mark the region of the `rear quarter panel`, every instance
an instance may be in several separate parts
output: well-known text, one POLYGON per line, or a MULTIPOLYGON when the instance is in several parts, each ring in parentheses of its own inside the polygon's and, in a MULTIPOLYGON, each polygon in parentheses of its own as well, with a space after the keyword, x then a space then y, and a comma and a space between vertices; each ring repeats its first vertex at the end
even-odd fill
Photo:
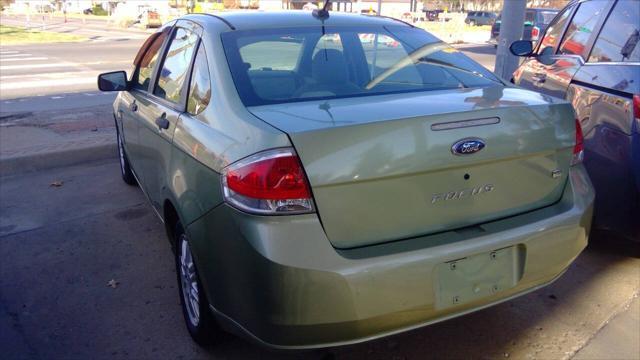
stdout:
POLYGON ((582 125, 585 138, 585 165, 597 191, 595 226, 599 228, 614 229, 626 234, 637 234, 638 224, 637 217, 640 210, 638 156, 638 136, 634 134, 637 126, 634 119, 632 97, 634 93, 640 92, 639 85, 634 79, 640 79, 640 66, 634 65, 589 64, 582 67, 576 75, 567 92, 567 99, 571 102, 582 125))
POLYGON ((288 138, 281 132, 251 115, 241 103, 230 75, 219 34, 230 29, 222 21, 202 21, 204 30, 202 40, 209 66, 209 74, 211 79, 212 93, 210 103, 204 111, 195 116, 185 113, 180 116, 173 137, 174 148, 171 163, 167 170, 168 187, 165 197, 171 201, 178 212, 183 224, 187 225, 222 202, 219 174, 225 166, 244 157, 268 148, 289 146, 288 138))
MULTIPOLYGON (((201 24, 204 29, 202 40, 208 62, 212 91, 210 102, 203 112, 194 116, 185 113, 180 116, 174 133, 172 158, 166 174, 168 180, 165 197, 175 208, 187 232, 190 224, 212 210, 223 202, 220 178, 220 174, 224 167, 238 160, 257 152, 272 148, 291 146, 287 136, 282 132, 256 118, 248 112, 240 100, 230 74, 220 39, 220 33, 230 29, 221 21, 211 21, 210 16, 196 15, 192 19, 204 18, 201 24)), ((200 258, 205 250, 207 238, 191 236, 194 257, 198 265, 202 265, 200 258)))

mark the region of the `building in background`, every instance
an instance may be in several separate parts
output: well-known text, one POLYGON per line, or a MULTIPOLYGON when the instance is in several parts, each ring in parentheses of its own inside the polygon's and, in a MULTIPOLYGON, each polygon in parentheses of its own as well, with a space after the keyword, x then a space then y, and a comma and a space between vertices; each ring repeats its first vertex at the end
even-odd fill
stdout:
MULTIPOLYGON (((96 15, 114 15, 118 18, 124 18, 131 17, 151 9, 159 14, 164 21, 189 12, 212 12, 230 9, 257 9, 264 10, 303 9, 307 10, 322 6, 324 1, 296 0, 15 0, 10 5, 11 11, 19 13, 41 13, 65 10, 68 13, 92 13, 96 15), (99 14, 95 13, 102 8, 99 14)), ((444 12, 446 17, 438 16, 448 20, 456 17, 451 13, 466 13, 470 11, 487 11, 498 13, 502 10, 503 2, 508 0, 381 0, 381 15, 393 17, 407 21, 416 20, 426 20, 426 14, 444 12)), ((378 0, 336 0, 332 2, 331 10, 359 13, 377 14, 378 9, 378 0)), ((537 7, 563 8, 570 0, 527 0, 527 7, 539 8, 537 7)), ((129 20, 124 20, 124 24, 128 24, 129 20)))
MULTIPOLYGON (((472 11, 487 11, 498 12, 502 10, 503 2, 509 0, 423 0, 424 8, 430 10, 442 10, 446 9, 451 12, 472 11)), ((560 9, 564 7, 570 0, 527 0, 527 8, 553 8, 560 9)))

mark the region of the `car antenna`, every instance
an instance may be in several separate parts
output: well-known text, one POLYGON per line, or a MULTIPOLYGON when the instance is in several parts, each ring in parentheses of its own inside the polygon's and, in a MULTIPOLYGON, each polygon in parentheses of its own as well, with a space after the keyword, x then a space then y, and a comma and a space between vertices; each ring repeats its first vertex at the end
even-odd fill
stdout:
MULTIPOLYGON (((321 20, 322 24, 322 36, 325 36, 326 33, 325 24, 324 25, 325 20, 329 18, 329 12, 328 8, 331 2, 331 0, 326 0, 326 1, 323 6, 322 9, 314 9, 312 13, 313 16, 318 19, 321 20)), ((325 61, 328 61, 328 56, 325 48, 324 54, 325 56, 325 61)))
POLYGON ((331 1, 332 0, 326 0, 326 1, 323 6, 322 9, 314 9, 312 13, 313 16, 318 19, 323 21, 329 18, 329 13, 328 6, 330 5, 331 1))

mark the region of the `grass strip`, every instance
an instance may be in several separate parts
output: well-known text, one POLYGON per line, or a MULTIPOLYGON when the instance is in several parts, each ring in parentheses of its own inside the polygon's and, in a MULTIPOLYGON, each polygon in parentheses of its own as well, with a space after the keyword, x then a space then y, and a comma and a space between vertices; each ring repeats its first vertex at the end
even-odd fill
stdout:
POLYGON ((0 45, 14 45, 40 43, 72 42, 84 41, 88 39, 82 36, 76 35, 30 29, 22 27, 0 25, 0 45))

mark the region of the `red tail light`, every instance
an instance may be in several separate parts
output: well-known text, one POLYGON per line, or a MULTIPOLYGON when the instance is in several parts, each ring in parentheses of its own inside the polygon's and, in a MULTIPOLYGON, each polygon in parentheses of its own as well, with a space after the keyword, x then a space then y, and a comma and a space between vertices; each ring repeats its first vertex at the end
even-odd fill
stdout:
POLYGON ((634 118, 636 119, 640 119, 640 95, 638 94, 633 96, 633 102, 634 118))
POLYGON ((571 165, 575 165, 581 163, 583 159, 584 155, 584 143, 583 145, 584 140, 582 128, 578 119, 575 120, 576 133, 575 140, 575 144, 573 150, 573 157, 571 165))
POLYGON ((298 157, 292 149, 275 149, 256 154, 231 165, 223 170, 222 178, 224 197, 229 203, 242 210, 263 214, 285 214, 309 212, 313 211, 313 203, 309 185, 298 157))
POLYGON ((536 26, 535 25, 532 29, 531 36, 532 41, 537 41, 539 38, 540 33, 540 29, 536 26))

